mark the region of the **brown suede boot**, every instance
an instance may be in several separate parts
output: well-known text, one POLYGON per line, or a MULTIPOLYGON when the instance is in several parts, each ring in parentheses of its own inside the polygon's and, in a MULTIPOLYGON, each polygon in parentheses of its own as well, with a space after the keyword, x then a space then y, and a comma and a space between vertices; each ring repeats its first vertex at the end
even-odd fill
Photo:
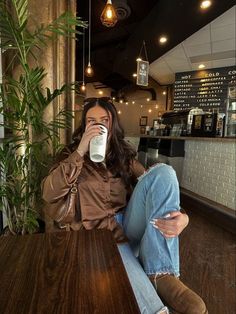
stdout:
POLYGON ((150 279, 158 294, 165 304, 173 309, 172 313, 191 314, 207 314, 208 312, 205 304, 201 297, 199 296, 185 285, 177 278, 168 274, 163 275, 149 275, 149 279, 150 279))

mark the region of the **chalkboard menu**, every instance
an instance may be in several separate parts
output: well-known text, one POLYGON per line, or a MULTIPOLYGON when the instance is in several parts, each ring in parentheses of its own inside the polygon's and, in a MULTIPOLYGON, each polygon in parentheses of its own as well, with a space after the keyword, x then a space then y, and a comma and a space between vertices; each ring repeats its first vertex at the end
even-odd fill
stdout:
POLYGON ((228 87, 230 85, 235 84, 236 78, 236 67, 225 67, 223 68, 216 68, 208 70, 192 71, 190 72, 176 73, 175 77, 174 92, 174 109, 177 110, 186 109, 196 107, 203 109, 204 111, 209 110, 219 110, 219 112, 225 112, 226 108, 226 103, 228 87))

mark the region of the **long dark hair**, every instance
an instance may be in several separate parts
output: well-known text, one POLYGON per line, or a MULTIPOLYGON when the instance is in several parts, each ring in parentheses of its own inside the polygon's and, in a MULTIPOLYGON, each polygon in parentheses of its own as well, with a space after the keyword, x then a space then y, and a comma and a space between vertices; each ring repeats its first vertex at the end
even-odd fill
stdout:
POLYGON ((120 123, 117 111, 112 101, 107 98, 92 98, 85 100, 84 111, 83 109, 81 124, 78 129, 76 129, 72 137, 73 141, 73 144, 78 145, 85 130, 86 124, 86 117, 88 110, 98 105, 103 108, 106 112, 112 116, 112 122, 110 132, 110 136, 106 158, 106 166, 115 177, 121 177, 126 185, 126 186, 130 186, 132 184, 131 171, 130 169, 131 161, 135 158, 136 152, 124 139, 124 130, 120 123))

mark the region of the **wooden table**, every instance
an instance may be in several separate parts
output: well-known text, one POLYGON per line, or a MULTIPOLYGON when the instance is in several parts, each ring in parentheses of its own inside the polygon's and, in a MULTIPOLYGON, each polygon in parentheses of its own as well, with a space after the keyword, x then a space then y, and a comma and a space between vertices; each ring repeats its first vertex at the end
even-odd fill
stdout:
POLYGON ((37 314, 68 313, 85 314, 94 313, 125 314, 140 313, 129 281, 117 247, 111 232, 103 230, 83 231, 74 232, 62 232, 21 236, 8 236, 0 238, 0 313, 19 314, 28 313, 37 314))

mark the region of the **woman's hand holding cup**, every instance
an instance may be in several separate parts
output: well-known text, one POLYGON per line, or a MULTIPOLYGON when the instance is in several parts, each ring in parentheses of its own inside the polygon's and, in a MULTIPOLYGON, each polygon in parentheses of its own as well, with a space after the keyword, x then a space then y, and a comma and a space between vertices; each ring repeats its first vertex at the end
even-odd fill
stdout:
POLYGON ((102 134, 102 130, 98 124, 88 124, 86 127, 85 131, 82 136, 81 140, 77 149, 77 151, 81 156, 82 157, 88 152, 89 148, 89 144, 91 140, 94 136, 97 136, 102 134))

